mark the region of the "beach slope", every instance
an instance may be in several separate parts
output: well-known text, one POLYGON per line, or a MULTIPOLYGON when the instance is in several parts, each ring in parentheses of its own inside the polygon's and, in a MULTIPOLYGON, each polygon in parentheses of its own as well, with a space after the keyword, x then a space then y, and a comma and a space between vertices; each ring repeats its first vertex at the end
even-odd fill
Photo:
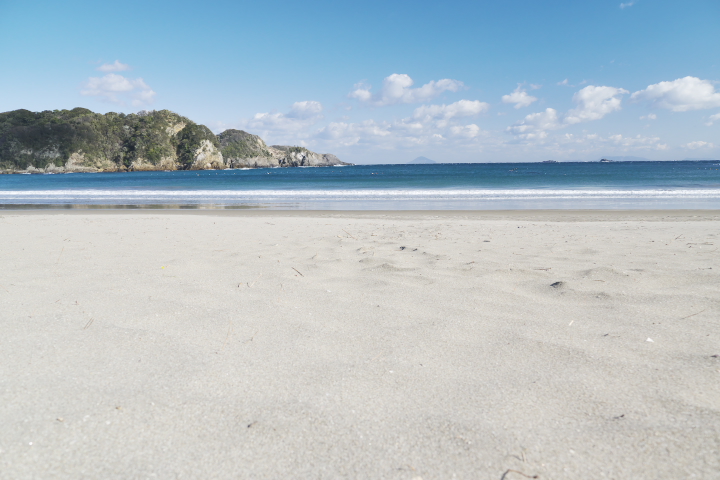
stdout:
POLYGON ((426 212, 387 213, 259 212, 163 213, 7 211, 0 213, 0 478, 391 478, 404 479, 523 479, 520 473, 542 479, 631 478, 643 479, 716 478, 720 469, 720 220, 718 212, 426 212))

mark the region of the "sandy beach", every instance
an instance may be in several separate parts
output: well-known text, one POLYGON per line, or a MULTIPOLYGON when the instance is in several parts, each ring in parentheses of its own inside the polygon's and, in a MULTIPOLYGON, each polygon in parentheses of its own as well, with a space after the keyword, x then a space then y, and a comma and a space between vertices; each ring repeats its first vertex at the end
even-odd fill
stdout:
POLYGON ((614 479, 720 479, 720 211, 333 212, 6 210, 0 214, 0 479, 158 478, 469 479, 614 479))

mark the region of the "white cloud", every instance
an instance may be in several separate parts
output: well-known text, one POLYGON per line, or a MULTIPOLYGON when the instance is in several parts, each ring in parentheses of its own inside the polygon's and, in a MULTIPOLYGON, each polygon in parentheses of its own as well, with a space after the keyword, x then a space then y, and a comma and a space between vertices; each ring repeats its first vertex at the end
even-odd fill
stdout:
POLYGON ((559 120, 558 112, 552 108, 547 108, 544 112, 540 112, 527 115, 523 120, 508 128, 507 130, 525 139, 543 139, 547 137, 547 131, 562 128, 562 125, 559 120))
POLYGON ((673 81, 664 81, 656 84, 650 85, 645 89, 633 93, 630 99, 638 101, 648 101, 653 106, 670 110, 676 112, 705 109, 720 107, 720 93, 716 92, 713 83, 708 80, 702 80, 696 77, 687 76, 673 81))
POLYGON ((705 125, 710 126, 712 126, 716 121, 720 121, 720 113, 712 115, 711 115, 705 125))
POLYGON ((284 140, 289 133, 295 136, 299 134, 304 134, 307 128, 312 126, 324 118, 322 114, 323 107, 321 103, 316 101, 302 101, 293 103, 288 113, 281 113, 277 112, 273 113, 258 113, 254 115, 252 119, 241 122, 241 128, 246 129, 258 134, 262 137, 267 137, 273 141, 280 140, 284 140))
POLYGON ((383 150, 389 150, 419 145, 440 144, 450 141, 456 146, 468 145, 487 133, 474 124, 464 124, 463 119, 475 116, 487 111, 491 107, 488 103, 475 100, 462 100, 449 104, 423 105, 415 109, 409 117, 392 121, 379 121, 371 119, 352 123, 347 116, 328 123, 319 123, 323 118, 323 105, 315 101, 295 102, 287 113, 274 112, 258 113, 251 118, 237 123, 235 128, 241 128, 260 136, 270 144, 294 144, 311 146, 328 152, 334 149, 353 146, 377 148, 383 150))
POLYGON ((562 86, 571 86, 573 85, 569 85, 569 81, 567 78, 560 82, 557 82, 557 85, 562 86))
POLYGON ((477 124, 463 124, 461 119, 479 115, 489 109, 489 103, 473 100, 461 100, 452 104, 426 105, 416 108, 412 116, 391 122, 378 122, 373 119, 355 123, 347 122, 334 122, 317 131, 313 138, 329 147, 335 146, 344 147, 355 145, 389 149, 428 145, 451 144, 457 146, 476 144, 479 138, 487 135, 477 124))
POLYGON ((694 141, 683 145, 687 148, 692 149, 709 148, 713 148, 716 146, 712 143, 703 141, 694 141))
POLYGON ((636 149, 646 149, 667 150, 669 147, 665 144, 660 144, 660 137, 648 137, 637 135, 634 137, 626 137, 620 134, 619 134, 609 136, 609 140, 616 145, 624 147, 633 147, 636 149))
POLYGON ((349 93, 348 96, 350 98, 355 98, 361 101, 366 102, 370 101, 373 96, 370 91, 372 87, 368 85, 363 82, 360 82, 354 85, 354 90, 349 93))
POLYGON ((293 118, 306 119, 315 117, 321 114, 323 107, 321 103, 316 101, 303 101, 299 102, 295 102, 292 106, 290 111, 287 116, 293 118))
POLYGON ((621 100, 620 95, 629 93, 626 89, 604 86, 594 86, 590 85, 577 92, 573 97, 573 101, 578 104, 578 107, 567 112, 564 122, 568 124, 572 124, 601 119, 607 114, 621 109, 621 100))
MULTIPOLYGON (((514 104, 514 108, 518 109, 524 107, 530 106, 533 102, 539 100, 535 97, 527 94, 526 90, 522 89, 520 84, 511 94, 502 96, 502 102, 507 103, 514 104)), ((531 85, 531 88, 535 87, 539 88, 539 86, 531 85)))
POLYGON ((454 137, 466 138, 469 139, 478 137, 484 133, 480 127, 475 124, 471 124, 463 126, 455 126, 451 127, 450 131, 450 135, 454 137))
POLYGON ((91 96, 96 97, 103 101, 124 105, 128 103, 136 107, 141 107, 152 103, 156 94, 145 82, 142 78, 130 79, 118 74, 111 73, 101 77, 90 77, 86 83, 80 93, 85 96, 91 96))
POLYGON ((426 101, 436 97, 446 91, 456 92, 464 87, 463 82, 457 80, 447 79, 443 79, 436 81, 432 81, 418 88, 411 88, 414 83, 411 77, 405 74, 392 74, 384 79, 382 88, 380 92, 376 94, 372 94, 371 89, 372 87, 363 83, 356 84, 353 91, 348 94, 348 97, 379 106, 391 105, 402 103, 416 103, 426 101))
POLYGON ((128 64, 124 64, 117 60, 113 63, 109 64, 104 64, 96 69, 102 72, 115 72, 131 70, 131 68, 128 64))
POLYGON ((621 101, 620 96, 629 92, 620 88, 604 86, 594 86, 590 85, 580 90, 573 96, 573 100, 578 106, 561 115, 554 108, 548 108, 544 111, 527 115, 524 119, 507 128, 506 131, 512 133, 525 140, 545 140, 548 136, 548 131, 560 129, 574 124, 601 119, 606 115, 621 108, 621 101))
POLYGON ((657 119, 657 115, 652 113, 645 116, 638 117, 642 120, 648 119, 649 120, 655 120, 657 119))
POLYGON ((633 6, 635 3, 635 1, 631 1, 627 3, 622 3, 619 5, 620 9, 624 9, 633 6))
POLYGON ((316 137, 333 145, 346 146, 357 145, 363 143, 376 144, 380 142, 383 137, 387 137, 391 135, 388 124, 384 122, 379 123, 372 120, 367 120, 359 123, 332 122, 317 132, 316 137))
POLYGON ((463 100, 447 105, 424 105, 415 109, 413 116, 413 120, 424 122, 437 121, 439 127, 444 127, 450 119, 475 116, 486 111, 491 107, 488 103, 479 101, 463 100))

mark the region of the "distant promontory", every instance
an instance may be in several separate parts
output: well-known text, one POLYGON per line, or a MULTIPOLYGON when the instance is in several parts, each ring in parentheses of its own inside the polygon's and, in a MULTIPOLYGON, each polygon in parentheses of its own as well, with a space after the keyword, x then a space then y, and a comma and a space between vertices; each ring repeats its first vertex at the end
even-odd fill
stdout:
POLYGON ((176 170, 349 165, 331 154, 318 154, 303 147, 289 146, 269 146, 259 137, 240 130, 227 130, 215 136, 209 128, 168 110, 153 111, 130 114, 115 113, 99 114, 83 108, 37 112, 22 110, 0 113, 0 173, 44 173, 176 170))

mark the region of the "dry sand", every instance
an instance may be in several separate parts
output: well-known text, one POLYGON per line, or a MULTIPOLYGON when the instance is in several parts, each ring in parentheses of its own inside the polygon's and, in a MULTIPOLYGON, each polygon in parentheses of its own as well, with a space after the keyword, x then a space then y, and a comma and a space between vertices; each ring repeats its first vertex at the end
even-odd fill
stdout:
POLYGON ((392 213, 254 212, 166 213, 0 212, 0 478, 227 478, 490 479, 523 480, 521 473, 543 479, 720 479, 720 212, 418 212, 392 213))

